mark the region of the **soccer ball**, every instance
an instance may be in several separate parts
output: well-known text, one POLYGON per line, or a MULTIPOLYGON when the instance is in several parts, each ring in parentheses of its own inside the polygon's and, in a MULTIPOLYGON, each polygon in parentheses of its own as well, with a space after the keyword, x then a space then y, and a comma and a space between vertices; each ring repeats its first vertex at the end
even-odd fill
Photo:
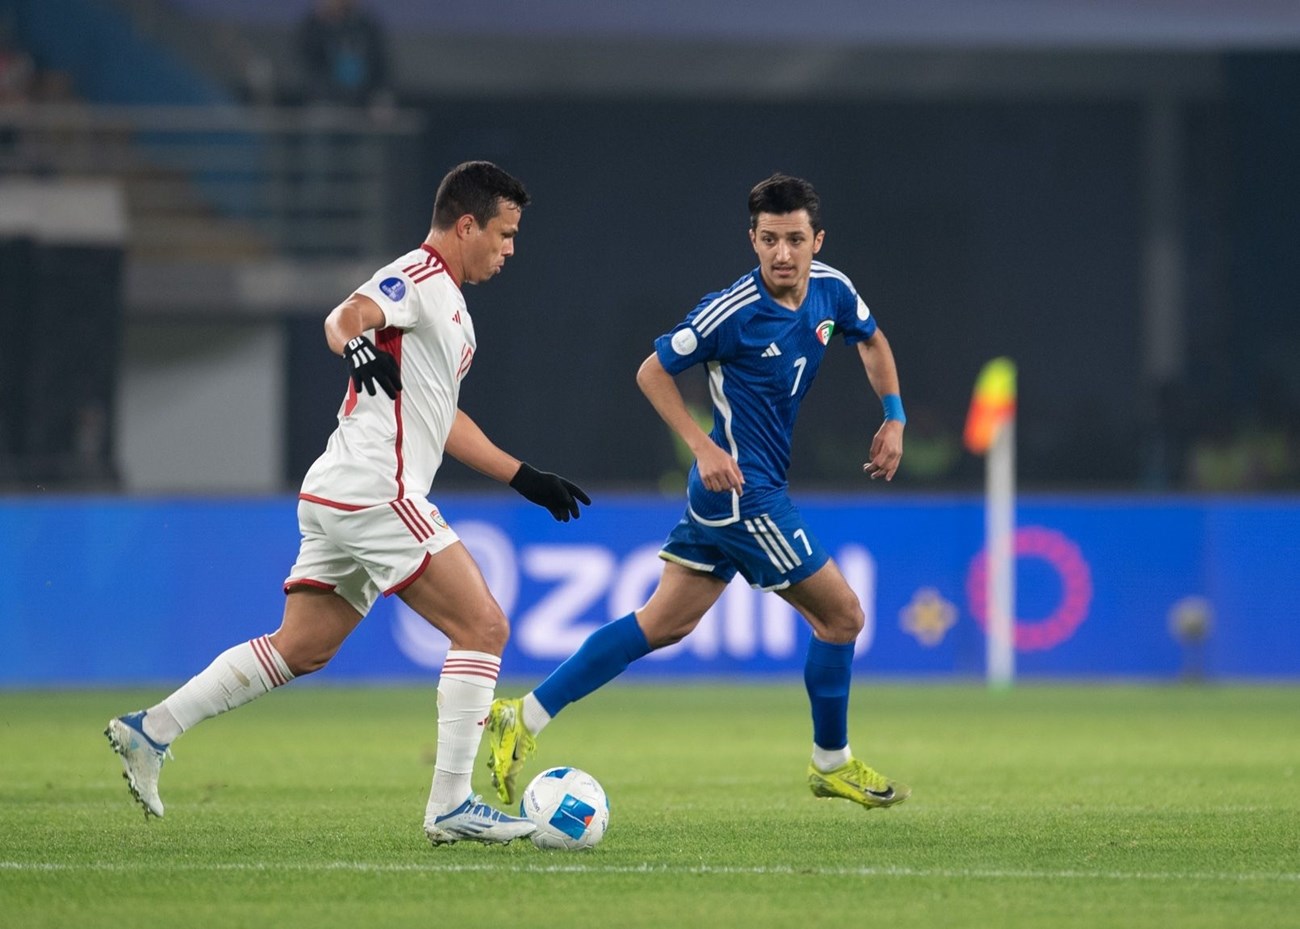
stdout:
POLYGON ((553 767, 538 774, 525 789, 521 802, 521 814, 536 824, 537 830, 530 836, 533 844, 542 849, 578 850, 592 848, 601 841, 608 825, 609 807, 607 796, 603 788, 590 774, 573 767, 553 767))

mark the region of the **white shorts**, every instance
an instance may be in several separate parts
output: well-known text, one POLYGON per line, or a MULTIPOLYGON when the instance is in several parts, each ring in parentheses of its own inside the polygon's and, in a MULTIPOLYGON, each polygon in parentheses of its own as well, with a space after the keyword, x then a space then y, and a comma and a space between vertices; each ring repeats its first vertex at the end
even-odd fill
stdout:
POLYGON ((334 591, 364 616, 381 594, 386 596, 400 591, 419 577, 432 556, 460 540, 456 532, 451 528, 434 505, 422 497, 409 497, 389 503, 358 509, 346 509, 299 499, 298 516, 302 539, 297 559, 283 585, 286 593, 295 586, 307 586, 334 591))

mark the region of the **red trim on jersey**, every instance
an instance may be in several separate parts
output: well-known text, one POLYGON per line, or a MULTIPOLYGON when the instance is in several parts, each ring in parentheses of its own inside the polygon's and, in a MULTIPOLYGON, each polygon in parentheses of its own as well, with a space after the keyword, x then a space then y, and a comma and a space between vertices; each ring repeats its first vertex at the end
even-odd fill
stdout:
POLYGON ((288 681, 279 668, 274 658, 274 651, 267 635, 250 641, 251 646, 260 665, 275 688, 284 684, 288 681))
POLYGON ((421 248, 427 252, 443 265, 447 272, 449 277, 459 290, 461 287, 461 283, 451 271, 446 261, 440 253, 432 246, 427 243, 422 243, 421 248))
POLYGON ((368 509, 371 505, 363 505, 349 504, 331 500, 311 494, 305 493, 300 493, 298 499, 338 509, 348 511, 357 511, 368 509))
MULTIPOLYGON (((400 500, 404 495, 403 427, 402 408, 403 393, 399 391, 394 402, 394 412, 396 423, 395 450, 396 456, 396 467, 395 478, 397 491, 395 497, 400 500)), ((402 358, 401 351, 403 330, 394 327, 387 327, 376 332, 375 346, 392 354, 397 363, 400 375, 402 358)))
POLYGON ((355 384, 349 376, 348 385, 345 400, 343 414, 345 417, 350 416, 358 404, 359 399, 355 384))
POLYGON ((465 345, 462 350, 461 359, 457 374, 457 380, 462 379, 468 371, 472 362, 474 351, 469 345, 465 345))
POLYGON ((403 590, 415 581, 424 571, 428 565, 432 556, 428 553, 426 553, 419 567, 408 577, 394 586, 384 591, 384 595, 388 596, 403 590))
POLYGON ((435 251, 430 251, 424 261, 413 263, 403 268, 402 272, 410 277, 413 283, 420 283, 438 274, 445 273, 449 270, 440 255, 435 251))

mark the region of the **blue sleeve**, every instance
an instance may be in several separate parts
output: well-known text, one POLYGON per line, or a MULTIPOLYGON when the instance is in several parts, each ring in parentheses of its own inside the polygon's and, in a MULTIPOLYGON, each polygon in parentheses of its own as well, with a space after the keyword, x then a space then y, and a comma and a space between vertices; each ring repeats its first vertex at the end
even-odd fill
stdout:
POLYGON ((842 287, 836 303, 836 311, 837 327, 843 335, 846 345, 852 345, 869 338, 877 331, 877 322, 867 306, 851 283, 845 283, 842 287))
POLYGON ((735 317, 702 326, 697 325, 698 320, 727 295, 715 293, 707 296, 687 315, 686 319, 669 332, 657 338, 654 344, 660 363, 669 374, 675 375, 697 364, 711 360, 727 358, 735 342, 735 317))

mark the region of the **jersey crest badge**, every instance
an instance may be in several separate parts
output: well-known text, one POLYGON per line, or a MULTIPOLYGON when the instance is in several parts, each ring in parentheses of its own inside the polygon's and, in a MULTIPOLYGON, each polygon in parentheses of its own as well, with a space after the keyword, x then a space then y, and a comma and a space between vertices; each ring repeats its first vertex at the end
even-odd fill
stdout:
POLYGON ((817 325, 816 332, 819 342, 823 345, 827 345, 834 331, 834 322, 828 319, 821 322, 817 325))
POLYGON ((406 284, 399 278, 395 277, 391 277, 384 280, 378 285, 381 292, 393 302, 398 302, 405 296, 406 290, 406 284))

